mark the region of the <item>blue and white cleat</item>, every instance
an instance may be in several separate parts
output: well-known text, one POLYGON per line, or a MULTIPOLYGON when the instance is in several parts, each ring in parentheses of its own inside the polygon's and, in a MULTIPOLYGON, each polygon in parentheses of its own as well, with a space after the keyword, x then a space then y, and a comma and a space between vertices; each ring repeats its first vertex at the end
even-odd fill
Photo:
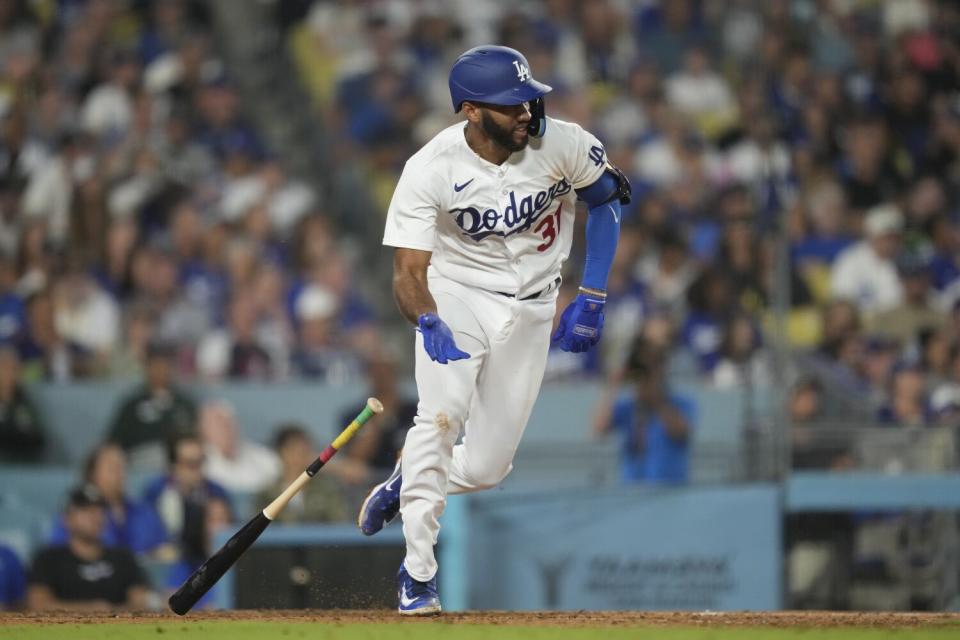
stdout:
POLYGON ((359 512, 357 524, 362 533, 367 536, 371 536, 377 533, 387 524, 396 518, 400 509, 400 491, 402 483, 401 468, 401 461, 398 459, 395 469, 385 481, 372 489, 362 504, 359 512))
POLYGON ((436 615, 442 612, 437 588, 436 576, 426 582, 417 581, 408 574, 402 563, 398 575, 398 611, 401 615, 420 616, 436 615))

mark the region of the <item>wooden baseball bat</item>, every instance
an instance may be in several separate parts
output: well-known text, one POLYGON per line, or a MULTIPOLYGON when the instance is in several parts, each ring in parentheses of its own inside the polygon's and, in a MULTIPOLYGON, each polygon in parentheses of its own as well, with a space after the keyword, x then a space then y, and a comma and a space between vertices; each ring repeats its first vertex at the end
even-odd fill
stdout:
POLYGON ((194 572, 168 600, 170 609, 178 615, 185 615, 256 540, 273 520, 279 515, 289 502, 337 452, 351 439, 358 429, 374 415, 383 412, 383 404, 375 398, 369 398, 366 406, 363 410, 318 457, 305 471, 265 508, 248 522, 194 572))

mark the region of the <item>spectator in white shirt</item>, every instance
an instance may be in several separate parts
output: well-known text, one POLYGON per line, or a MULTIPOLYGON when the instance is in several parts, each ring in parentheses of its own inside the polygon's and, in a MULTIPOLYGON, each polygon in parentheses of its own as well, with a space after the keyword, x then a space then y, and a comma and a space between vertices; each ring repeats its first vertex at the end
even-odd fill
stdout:
POLYGON ((45 223, 49 240, 57 247, 63 246, 67 239, 70 220, 70 213, 76 185, 89 179, 94 175, 96 163, 90 138, 83 133, 70 133, 63 134, 58 143, 57 153, 38 165, 31 175, 22 197, 21 208, 25 221, 41 221, 45 223))
POLYGON ((831 290, 834 298, 851 300, 862 313, 874 314, 891 309, 901 302, 902 290, 894 259, 900 247, 903 217, 899 209, 893 204, 881 204, 871 209, 865 218, 863 227, 865 239, 846 249, 838 257, 831 272, 831 290))
POLYGON ((96 87, 87 97, 82 108, 80 117, 83 129, 98 136, 122 135, 127 131, 133 118, 134 104, 131 96, 140 75, 140 67, 135 54, 130 51, 116 50, 110 55, 109 80, 96 87))
POLYGON ((120 330, 120 310, 115 300, 101 288, 79 260, 72 259, 68 269, 56 283, 53 290, 54 315, 57 331, 68 341, 90 352, 94 359, 94 366, 97 371, 104 371, 118 341, 120 330))
POLYGON ((210 479, 232 491, 243 492, 256 492, 273 482, 281 472, 278 456, 270 449, 245 438, 240 434, 235 412, 229 403, 222 401, 208 401, 201 409, 199 417, 199 429, 205 450, 205 473, 210 479))
POLYGON ((669 76, 666 81, 666 95, 671 106, 695 121, 706 136, 717 132, 734 121, 737 113, 736 101, 726 81, 722 76, 711 69, 708 57, 703 49, 695 47, 689 50, 685 58, 683 70, 669 76))

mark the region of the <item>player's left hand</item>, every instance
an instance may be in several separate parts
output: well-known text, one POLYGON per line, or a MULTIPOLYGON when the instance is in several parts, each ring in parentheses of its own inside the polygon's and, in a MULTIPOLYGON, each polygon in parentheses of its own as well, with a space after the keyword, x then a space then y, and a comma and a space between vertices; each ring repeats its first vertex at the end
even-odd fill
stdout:
POLYGON ((567 306, 562 315, 558 326, 552 337, 552 341, 559 344, 560 348, 565 351, 578 353, 587 351, 599 341, 604 322, 604 300, 581 293, 567 306))

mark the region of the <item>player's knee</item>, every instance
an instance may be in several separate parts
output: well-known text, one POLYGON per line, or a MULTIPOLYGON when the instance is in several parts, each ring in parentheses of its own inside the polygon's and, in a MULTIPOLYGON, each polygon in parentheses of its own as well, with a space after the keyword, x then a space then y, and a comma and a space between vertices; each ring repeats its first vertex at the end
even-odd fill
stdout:
POLYGON ((471 478, 479 488, 492 488, 500 484, 512 470, 513 466, 509 461, 504 464, 489 464, 477 465, 477 469, 471 469, 471 478))

